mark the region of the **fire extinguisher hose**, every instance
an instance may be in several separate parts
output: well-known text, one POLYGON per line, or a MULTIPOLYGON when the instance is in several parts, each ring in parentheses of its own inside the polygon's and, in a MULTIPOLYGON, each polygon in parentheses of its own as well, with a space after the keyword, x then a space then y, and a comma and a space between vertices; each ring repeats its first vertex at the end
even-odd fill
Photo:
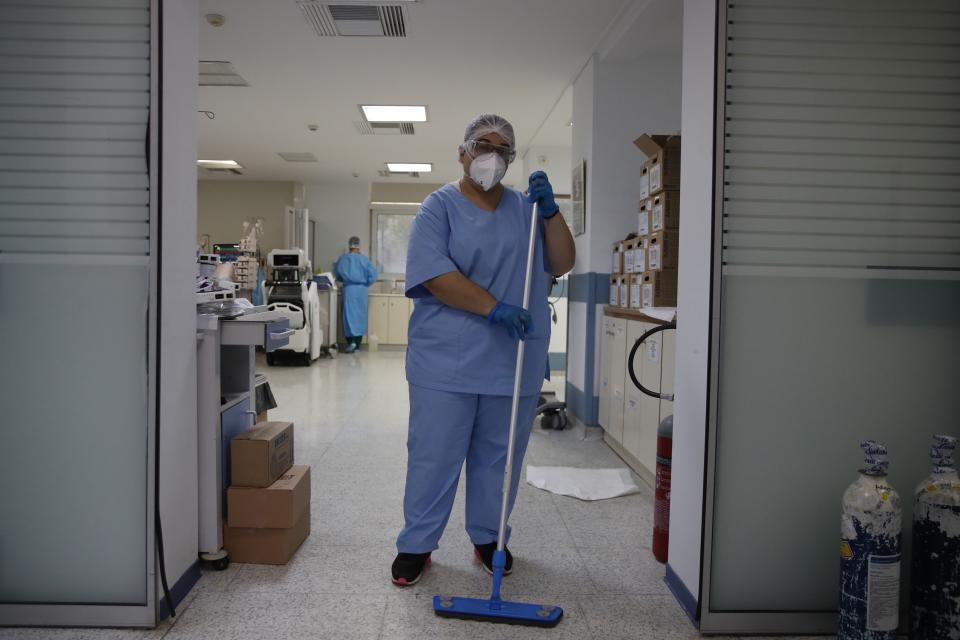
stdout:
POLYGON ((637 339, 632 347, 627 359, 627 367, 630 378, 634 385, 643 393, 654 398, 672 401, 674 400, 674 394, 665 394, 651 390, 642 385, 637 376, 634 367, 634 359, 640 347, 645 340, 657 333, 676 328, 676 322, 669 322, 669 323, 657 326, 647 331, 637 339))

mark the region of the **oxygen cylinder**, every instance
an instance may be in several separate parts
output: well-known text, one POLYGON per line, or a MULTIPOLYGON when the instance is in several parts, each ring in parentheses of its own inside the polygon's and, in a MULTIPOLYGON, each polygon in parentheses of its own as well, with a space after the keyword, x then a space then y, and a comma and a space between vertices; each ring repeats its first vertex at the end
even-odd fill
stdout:
POLYGON ((652 549, 655 559, 662 563, 666 563, 668 558, 669 522, 671 479, 673 416, 669 415, 660 422, 657 433, 657 445, 655 483, 654 521, 652 549))
POLYGON ((899 622, 901 539, 901 499, 886 480, 888 463, 886 446, 873 441, 865 441, 860 444, 866 454, 865 467, 861 469, 859 478, 846 489, 842 501, 841 536, 841 573, 838 640, 895 640, 899 622))
POLYGON ((931 449, 932 473, 920 483, 915 492, 913 535, 912 587, 911 592, 911 640, 960 640, 960 480, 954 464, 953 455, 957 445, 957 438, 938 434, 931 449))

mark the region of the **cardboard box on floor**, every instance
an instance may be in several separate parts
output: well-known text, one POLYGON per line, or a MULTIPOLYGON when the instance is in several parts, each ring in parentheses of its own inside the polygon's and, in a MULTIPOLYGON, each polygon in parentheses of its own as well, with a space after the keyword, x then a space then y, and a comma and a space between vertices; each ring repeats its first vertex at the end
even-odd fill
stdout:
POLYGON ((236 528, 225 525, 223 531, 223 547, 228 551, 231 561, 239 563, 281 565, 286 564, 309 535, 310 531, 310 509, 309 504, 292 528, 236 528))
POLYGON ((654 271, 668 269, 676 269, 678 265, 679 234, 677 230, 665 229, 652 234, 649 238, 649 247, 647 253, 647 271, 654 271))
POLYGON ((650 225, 649 229, 651 234, 666 229, 677 229, 679 225, 680 208, 679 203, 680 191, 662 191, 650 199, 651 204, 650 211, 650 225))
POLYGON ((646 155, 648 159, 644 166, 647 168, 649 177, 649 190, 648 195, 652 196, 664 189, 678 189, 680 185, 680 163, 681 137, 677 135, 655 135, 643 134, 634 141, 635 145, 646 155))
POLYGON ((677 303, 677 270, 662 270, 660 271, 649 271, 643 274, 643 279, 641 295, 642 301, 642 307, 674 307, 677 303))
POLYGON ((231 486, 227 491, 228 513, 228 525, 233 528, 293 528, 310 505, 311 491, 310 467, 306 465, 294 465, 270 486, 265 488, 231 486))
POLYGON ((293 424, 288 422, 259 423, 252 428, 234 437, 230 442, 231 486, 268 487, 292 466, 294 458, 293 424))

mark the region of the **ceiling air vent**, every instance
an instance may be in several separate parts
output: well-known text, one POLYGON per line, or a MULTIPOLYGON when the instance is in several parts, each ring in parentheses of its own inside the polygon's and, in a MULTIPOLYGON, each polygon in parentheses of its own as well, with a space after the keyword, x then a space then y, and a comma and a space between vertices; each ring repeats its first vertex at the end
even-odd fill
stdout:
POLYGON ((226 61, 199 61, 199 86, 249 86, 248 82, 237 73, 231 63, 226 61))
POLYGON ((278 152, 278 155, 284 160, 288 162, 317 162, 317 158, 314 154, 307 152, 278 152))
POLYGON ((370 123, 366 121, 354 121, 354 126, 361 135, 415 135, 414 124, 405 122, 378 122, 370 123))
POLYGON ((307 0, 297 2, 305 18, 317 34, 325 37, 340 36, 407 37, 403 7, 399 5, 374 3, 329 4, 307 0))

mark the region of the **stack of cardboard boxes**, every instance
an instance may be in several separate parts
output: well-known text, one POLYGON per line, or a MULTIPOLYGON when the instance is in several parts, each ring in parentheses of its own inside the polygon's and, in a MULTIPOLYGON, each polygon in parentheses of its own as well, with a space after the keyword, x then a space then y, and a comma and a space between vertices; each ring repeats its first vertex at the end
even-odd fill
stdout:
POLYGON ((310 466, 294 464, 293 424, 288 422, 264 422, 232 439, 230 448, 231 484, 227 491, 227 521, 224 528, 224 546, 233 562, 278 565, 286 564, 310 533, 310 466))
POLYGON ((640 178, 639 224, 637 233, 614 245, 613 276, 610 295, 610 305, 638 309, 648 307, 677 306, 677 276, 679 240, 680 136, 650 135, 644 134, 633 142, 647 157, 640 178))
POLYGON ((679 214, 680 164, 681 136, 649 135, 643 134, 633 142, 647 157, 645 164, 647 183, 646 195, 641 194, 638 231, 645 228, 648 248, 646 252, 647 263, 641 276, 640 305, 646 307, 677 306, 677 278, 679 235, 679 214))

